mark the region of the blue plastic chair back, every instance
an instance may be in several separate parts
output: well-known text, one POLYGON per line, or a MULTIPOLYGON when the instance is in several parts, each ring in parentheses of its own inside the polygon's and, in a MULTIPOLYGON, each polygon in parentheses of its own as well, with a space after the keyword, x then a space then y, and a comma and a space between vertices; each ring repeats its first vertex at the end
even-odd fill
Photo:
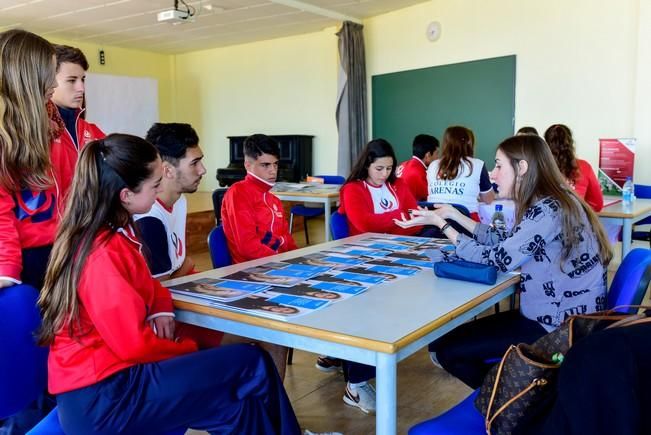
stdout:
MULTIPOLYGON (((644 297, 651 278, 651 249, 636 248, 630 251, 626 256, 620 265, 612 281, 607 298, 607 308, 611 309, 618 306, 625 305, 639 305, 644 297)), ((625 312, 636 312, 635 308, 630 310, 617 310, 625 312)))
POLYGON ((224 267, 232 264, 232 258, 229 251, 226 237, 222 225, 219 225, 212 229, 208 236, 208 245, 212 263, 214 268, 224 267))
POLYGON ((350 236, 349 235, 349 229, 347 220, 345 216, 337 211, 332 214, 330 222, 330 227, 332 236, 334 240, 336 240, 350 236))
POLYGON ((641 198, 651 198, 651 185, 634 184, 634 193, 636 197, 641 198))
POLYGON ((45 391, 47 378, 47 363, 48 347, 41 347, 36 344, 35 334, 41 323, 41 317, 36 304, 39 292, 33 287, 26 285, 15 285, 7 288, 0 289, 0 348, 3 352, 12 353, 10 358, 7 354, 0 358, 0 418, 5 418, 19 412, 32 402, 45 391))

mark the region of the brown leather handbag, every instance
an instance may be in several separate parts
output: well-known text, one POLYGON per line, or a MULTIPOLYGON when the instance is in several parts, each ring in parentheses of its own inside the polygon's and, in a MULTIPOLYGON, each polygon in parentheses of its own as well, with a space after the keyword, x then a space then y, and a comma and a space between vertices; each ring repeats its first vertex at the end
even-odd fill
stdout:
MULTIPOLYGON (((496 435, 517 433, 518 428, 527 427, 528 423, 547 411, 555 399, 555 381, 564 356, 577 341, 594 332, 607 328, 629 326, 641 323, 651 322, 651 318, 643 314, 618 314, 615 310, 623 307, 617 307, 612 310, 586 315, 572 316, 557 329, 542 337, 531 345, 521 343, 510 346, 499 363, 491 369, 485 378, 475 401, 475 405, 485 418, 486 433, 496 435)), ((627 308, 651 308, 639 306, 627 308)))

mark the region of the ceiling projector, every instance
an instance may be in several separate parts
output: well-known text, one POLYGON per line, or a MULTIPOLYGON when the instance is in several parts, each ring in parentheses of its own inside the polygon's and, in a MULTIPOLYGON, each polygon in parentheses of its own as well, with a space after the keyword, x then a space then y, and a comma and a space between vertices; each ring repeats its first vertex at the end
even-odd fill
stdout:
POLYGON ((190 21, 189 19, 192 17, 192 14, 187 11, 182 11, 175 9, 169 9, 171 10, 162 11, 157 14, 157 21, 159 22, 182 23, 190 21))

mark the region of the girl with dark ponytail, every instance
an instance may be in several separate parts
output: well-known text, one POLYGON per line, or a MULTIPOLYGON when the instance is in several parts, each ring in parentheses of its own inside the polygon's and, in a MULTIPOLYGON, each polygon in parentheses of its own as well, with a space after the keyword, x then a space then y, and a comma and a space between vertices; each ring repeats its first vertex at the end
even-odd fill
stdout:
POLYGON ((115 134, 88 144, 81 153, 66 210, 54 246, 39 303, 43 317, 40 341, 51 346, 48 367, 50 392, 56 395, 61 425, 66 434, 158 433, 189 427, 214 433, 300 433, 297 421, 272 361, 264 352, 251 345, 234 345, 198 352, 194 341, 174 335, 172 302, 169 291, 151 276, 133 231, 132 214, 148 212, 157 196, 162 174, 161 160, 154 146, 135 136, 115 134), (161 324, 167 331, 156 330, 161 324))

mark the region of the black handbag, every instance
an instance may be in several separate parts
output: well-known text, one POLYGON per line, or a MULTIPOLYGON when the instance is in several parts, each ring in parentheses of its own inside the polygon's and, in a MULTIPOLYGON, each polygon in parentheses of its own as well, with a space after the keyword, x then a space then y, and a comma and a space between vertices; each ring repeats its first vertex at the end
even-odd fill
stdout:
POLYGON ((630 326, 651 321, 645 314, 628 315, 611 310, 592 314, 572 316, 557 329, 542 337, 531 345, 521 343, 510 346, 499 363, 491 369, 485 378, 475 401, 475 405, 485 418, 486 433, 496 435, 516 433, 548 410, 555 398, 558 371, 565 356, 574 343, 592 333, 606 328, 630 326))

